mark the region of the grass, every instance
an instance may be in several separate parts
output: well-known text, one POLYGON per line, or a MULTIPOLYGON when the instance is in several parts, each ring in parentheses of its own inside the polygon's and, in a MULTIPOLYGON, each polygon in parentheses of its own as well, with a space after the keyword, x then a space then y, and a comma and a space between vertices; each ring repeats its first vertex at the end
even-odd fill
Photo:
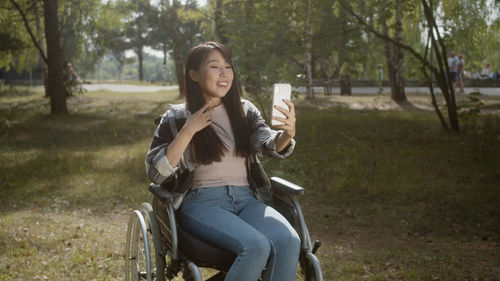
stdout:
MULTIPOLYGON (((297 102, 297 147, 292 157, 284 161, 269 159, 263 161, 269 175, 281 176, 306 187, 306 195, 300 198, 313 239, 320 239, 323 245, 318 252, 326 280, 497 280, 500 276, 500 157, 500 118, 496 115, 481 116, 476 130, 456 135, 443 131, 434 113, 424 110, 372 109, 353 110, 341 103, 372 103, 373 96, 361 97, 355 101, 336 96, 297 102)), ((152 120, 176 100, 176 92, 137 93, 90 92, 69 100, 70 116, 49 116, 48 101, 41 92, 20 88, 0 90, 0 280, 123 280, 123 256, 128 212, 149 198, 143 160, 154 129, 152 120)), ((498 99, 487 97, 489 103, 498 103, 498 99)))

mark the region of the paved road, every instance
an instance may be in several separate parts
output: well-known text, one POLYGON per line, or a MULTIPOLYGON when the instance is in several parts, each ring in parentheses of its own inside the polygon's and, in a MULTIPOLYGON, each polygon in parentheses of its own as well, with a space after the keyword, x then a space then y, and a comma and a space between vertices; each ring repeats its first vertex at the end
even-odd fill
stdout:
POLYGON ((88 91, 98 91, 100 90, 118 92, 152 92, 168 90, 177 90, 179 86, 167 86, 145 85, 121 84, 83 84, 83 87, 88 91))
MULTIPOLYGON (((465 88, 465 93, 469 94, 472 92, 480 92, 485 95, 494 96, 500 96, 500 88, 488 88, 484 87, 482 88, 465 88)), ((378 88, 374 87, 353 87, 351 90, 352 94, 356 94, 360 95, 365 94, 378 94, 378 88)), ((405 87, 405 92, 407 93, 430 94, 430 91, 428 87, 405 87)), ((323 93, 324 90, 323 87, 315 87, 314 89, 315 93, 323 93)), ((333 87, 333 94, 340 94, 340 87, 333 87)), ((388 94, 390 93, 390 87, 383 87, 383 93, 388 94)), ((305 87, 300 87, 296 90, 301 93, 305 93, 305 87)), ((434 88, 434 93, 441 93, 441 90, 438 88, 434 88)))
MULTIPOLYGON (((104 90, 118 92, 153 92, 165 90, 177 90, 179 86, 167 86, 145 85, 119 84, 84 84, 84 88, 90 91, 104 90)), ((486 88, 466 88, 465 91, 467 94, 478 91, 485 95, 500 96, 500 88, 486 88)), ((352 87, 352 94, 376 94, 379 90, 375 87, 352 87)), ((430 94, 428 87, 405 87, 406 93, 411 93, 430 94)), ((332 87, 333 94, 340 94, 340 87, 332 87)), ((323 93, 323 87, 315 87, 314 89, 315 93, 323 93)), ((300 87, 295 90, 301 93, 305 93, 305 87, 300 87)), ((390 87, 384 87, 383 93, 387 94, 390 93, 390 87)), ((440 93, 439 88, 435 88, 435 93, 440 93)))

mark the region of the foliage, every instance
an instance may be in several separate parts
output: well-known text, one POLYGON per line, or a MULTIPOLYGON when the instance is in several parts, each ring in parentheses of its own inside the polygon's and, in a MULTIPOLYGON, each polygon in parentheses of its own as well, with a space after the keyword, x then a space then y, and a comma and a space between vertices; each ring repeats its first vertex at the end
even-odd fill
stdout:
POLYGON ((62 41, 62 45, 66 60, 78 68, 79 75, 84 76, 89 72, 95 69, 96 64, 102 56, 106 46, 102 44, 101 34, 96 33, 100 30, 95 27, 99 24, 99 20, 104 20, 101 15, 101 0, 77 1, 79 0, 66 0, 61 2, 61 6, 59 10, 62 41))
MULTIPOLYGON (((34 48, 33 43, 26 30, 23 21, 21 17, 9 1, 2 1, 0 4, 0 68, 4 67, 8 71, 11 67, 20 72, 26 70, 37 64, 39 59, 37 50, 34 48)), ((33 23, 39 20, 34 16, 30 16, 29 20, 33 23)), ((37 6, 33 5, 31 10, 35 10, 37 6)), ((28 3, 23 3, 26 7, 28 3)))
POLYGON ((460 102, 457 103, 458 118, 462 121, 461 123, 463 126, 462 130, 476 130, 477 126, 478 119, 481 113, 481 110, 484 105, 480 98, 482 94, 479 92, 472 92, 466 96, 466 101, 460 102))
MULTIPOLYGON (((306 13, 311 13, 313 29, 313 78, 337 77, 341 71, 353 77, 375 78, 375 65, 380 64, 383 51, 381 43, 359 27, 354 19, 340 10, 336 1, 313 1, 309 11, 304 1, 241 1, 223 0, 222 22, 229 39, 229 44, 236 56, 242 79, 251 81, 258 88, 267 88, 274 81, 286 80, 298 84, 297 75, 303 74, 304 22, 306 13)), ((172 49, 169 11, 172 6, 171 1, 154 1, 147 5, 139 0, 103 1, 99 0, 85 1, 65 0, 61 2, 60 17, 62 25, 63 47, 67 58, 83 76, 94 69, 104 54, 111 50, 123 67, 125 50, 138 49, 129 44, 138 43, 130 28, 142 26, 140 34, 144 36, 142 45, 167 53, 172 49), (125 26, 130 27, 127 36, 125 26)), ((479 71, 485 62, 492 62, 494 67, 498 67, 499 55, 498 50, 500 42, 498 32, 500 22, 496 14, 491 12, 491 0, 467 1, 441 0, 435 2, 436 15, 445 37, 447 48, 464 53, 469 71, 479 71)), ((10 34, 2 42, 18 42, 16 50, 2 51, 0 65, 6 66, 10 64, 20 71, 39 62, 38 58, 19 18, 13 11, 7 1, 3 1, 0 16, 0 34, 10 34)), ((214 26, 215 0, 209 1, 207 7, 199 7, 194 0, 182 3, 178 13, 184 51, 195 44, 207 40, 217 40, 214 26)), ((404 41, 417 50, 422 50, 426 40, 421 36, 424 19, 417 1, 405 1, 404 41)), ((394 7, 386 0, 351 1, 368 21, 376 24, 376 18, 392 16, 394 7), (383 7, 383 11, 379 16, 378 7, 383 7)), ((417 63, 406 63, 405 74, 410 78, 418 76, 420 71, 417 63)), ((35 5, 29 15, 31 23, 35 27, 35 21, 41 13, 35 10, 35 5)), ((30 3, 19 1, 26 7, 30 3)))
POLYGON ((441 26, 443 30, 444 36, 449 50, 454 50, 458 53, 463 53, 466 61, 466 70, 479 73, 486 62, 490 62, 494 68, 500 67, 500 54, 498 50, 500 47, 500 40, 498 18, 495 22, 495 18, 496 13, 492 13, 492 3, 488 0, 467 1, 445 0, 441 0, 437 8, 440 12, 436 13, 438 20, 442 22, 441 26))
MULTIPOLYGON (((138 81, 138 62, 133 58, 128 58, 122 66, 113 55, 107 54, 102 59, 97 71, 89 74, 87 78, 96 80, 100 82, 113 80, 126 81, 138 81)), ((162 81, 162 68, 163 60, 155 56, 146 53, 144 56, 143 63, 144 81, 151 82, 162 81)), ((167 83, 177 83, 175 79, 175 67, 172 60, 167 60, 167 83)))

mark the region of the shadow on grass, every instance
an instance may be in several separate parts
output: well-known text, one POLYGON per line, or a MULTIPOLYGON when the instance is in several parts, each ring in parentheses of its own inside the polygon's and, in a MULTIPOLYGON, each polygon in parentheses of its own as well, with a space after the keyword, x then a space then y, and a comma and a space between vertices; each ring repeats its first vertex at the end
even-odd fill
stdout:
POLYGON ((449 133, 442 130, 434 113, 418 111, 386 111, 350 110, 338 108, 320 110, 310 106, 297 106, 297 144, 294 154, 286 161, 263 160, 270 175, 284 176, 304 186, 308 194, 317 201, 309 210, 318 206, 318 220, 329 216, 328 222, 344 221, 348 218, 355 218, 357 224, 374 226, 374 231, 392 231, 396 233, 427 233, 450 235, 458 232, 499 238, 500 234, 494 221, 498 221, 500 195, 498 191, 499 182, 500 152, 500 118, 495 117, 490 130, 477 137, 469 135, 449 133))
POLYGON ((99 150, 107 147, 134 143, 147 137, 152 137, 155 128, 153 122, 158 115, 154 113, 160 108, 166 106, 164 102, 157 105, 148 112, 140 114, 131 114, 117 110, 111 111, 104 107, 101 112, 91 113, 73 113, 63 116, 58 116, 38 114, 34 115, 18 124, 17 126, 9 131, 9 137, 2 141, 17 150, 32 149, 46 149, 56 147, 60 149, 69 149, 78 151, 85 150, 99 150))
POLYGON ((135 204, 148 198, 148 181, 144 171, 144 158, 155 129, 153 120, 168 108, 167 102, 155 102, 137 113, 137 106, 125 103, 111 109, 108 105, 91 107, 92 112, 78 112, 63 116, 57 116, 34 113, 7 130, 0 140, 2 147, 0 151, 4 159, 0 163, 0 209, 5 211, 23 208, 54 208, 70 210, 82 208, 89 208, 99 211, 107 211, 116 206, 135 204))

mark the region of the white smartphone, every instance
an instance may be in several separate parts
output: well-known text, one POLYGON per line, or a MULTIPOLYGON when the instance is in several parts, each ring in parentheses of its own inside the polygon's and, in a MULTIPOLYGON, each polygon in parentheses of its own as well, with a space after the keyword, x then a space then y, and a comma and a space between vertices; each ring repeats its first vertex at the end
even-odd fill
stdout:
MULTIPOLYGON (((291 85, 287 83, 283 84, 278 83, 273 85, 273 93, 272 112, 272 116, 274 116, 286 119, 285 115, 275 108, 276 105, 281 107, 285 109, 289 108, 287 104, 283 102, 283 99, 290 100, 291 100, 291 85)), ((276 125, 282 125, 283 123, 279 121, 271 119, 271 125, 275 126, 276 125)))

